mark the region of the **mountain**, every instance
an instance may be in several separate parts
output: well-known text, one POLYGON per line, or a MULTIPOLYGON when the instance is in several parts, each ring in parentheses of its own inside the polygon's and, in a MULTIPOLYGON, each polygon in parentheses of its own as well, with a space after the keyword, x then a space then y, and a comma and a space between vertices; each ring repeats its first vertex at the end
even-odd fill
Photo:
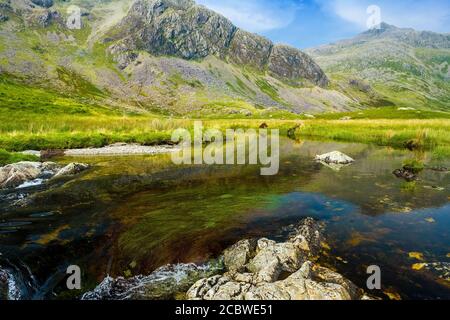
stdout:
POLYGON ((425 108, 430 108, 450 110, 450 34, 444 34, 400 28, 382 22, 379 28, 366 31, 352 39, 341 41, 305 51, 312 56, 330 77, 333 84, 360 104, 384 106, 394 105, 402 107, 425 108))
POLYGON ((190 0, 0 0, 0 103, 17 108, 32 107, 34 103, 49 105, 56 110, 62 100, 77 112, 87 112, 84 106, 139 113, 150 112, 180 116, 273 114, 281 111, 310 113, 337 110, 350 110, 356 107, 355 103, 344 94, 329 87, 329 80, 323 71, 308 55, 297 49, 288 46, 275 44, 261 36, 249 33, 236 27, 226 18, 190 0), (75 20, 73 13, 81 12, 81 29, 74 28, 75 20), (40 90, 44 90, 47 103, 43 103, 40 90), (25 101, 30 96, 33 102, 25 101))

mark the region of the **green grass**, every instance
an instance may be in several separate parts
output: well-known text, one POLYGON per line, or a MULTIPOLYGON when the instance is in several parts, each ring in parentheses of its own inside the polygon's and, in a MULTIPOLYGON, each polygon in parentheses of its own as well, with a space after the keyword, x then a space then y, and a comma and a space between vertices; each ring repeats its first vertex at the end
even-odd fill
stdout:
POLYGON ((345 117, 349 117, 352 119, 370 119, 374 120, 379 119, 405 119, 403 120, 412 119, 450 119, 450 112, 427 110, 416 109, 408 110, 398 110, 402 108, 386 107, 381 108, 373 108, 364 110, 348 112, 332 113, 327 113, 315 116, 317 119, 332 120, 337 120, 341 119, 345 117))
POLYGON ((39 161, 39 157, 37 157, 33 155, 27 155, 19 153, 9 152, 3 149, 0 149, 0 166, 4 166, 5 165, 22 161, 39 161))
POLYGON ((410 159, 403 162, 403 168, 404 168, 415 174, 417 174, 421 172, 425 169, 425 166, 423 162, 416 159, 410 159))
POLYGON ((258 78, 255 83, 259 87, 261 91, 267 95, 273 100, 282 104, 286 104, 286 102, 282 100, 278 93, 278 89, 273 86, 266 80, 262 78, 258 78))
POLYGON ((433 151, 434 158, 446 158, 450 157, 450 120, 446 119, 430 119, 426 120, 410 119, 380 119, 378 120, 357 120, 347 121, 325 120, 316 120, 306 121, 304 125, 296 131, 296 137, 300 139, 305 137, 312 138, 351 142, 369 143, 381 146, 389 146, 397 148, 405 148, 409 145, 413 144, 415 148, 428 151, 433 151))
MULTIPOLYGON (((0 103, 1 117, 7 117, 1 121, 12 122, 7 120, 14 116, 15 121, 19 120, 24 116, 28 116, 32 114, 40 115, 41 118, 45 115, 54 115, 58 114, 63 115, 94 115, 101 114, 112 115, 117 113, 108 108, 101 106, 94 96, 85 95, 86 93, 101 94, 95 87, 91 87, 88 82, 76 77, 70 80, 80 86, 84 90, 78 95, 63 95, 54 91, 43 89, 44 88, 33 87, 20 83, 20 79, 15 79, 10 76, 2 75, 0 78, 0 103)), ((61 78, 65 72, 62 71, 61 78)), ((68 74, 64 74, 69 78, 68 74)))

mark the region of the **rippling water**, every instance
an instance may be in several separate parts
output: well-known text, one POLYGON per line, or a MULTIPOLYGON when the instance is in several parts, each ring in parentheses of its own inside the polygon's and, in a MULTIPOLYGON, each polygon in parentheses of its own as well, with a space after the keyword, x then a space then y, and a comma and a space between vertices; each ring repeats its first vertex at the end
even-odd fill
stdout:
MULTIPOLYGON (((391 174, 407 159, 417 159, 431 164, 430 155, 364 145, 282 140, 280 173, 274 177, 260 176, 258 166, 174 166, 167 155, 87 158, 75 159, 92 164, 94 168, 72 180, 53 182, 0 193, 0 265, 14 273, 25 298, 77 298, 83 293, 65 290, 65 271, 68 265, 77 264, 83 269, 83 292, 92 289, 107 276, 130 276, 146 274, 168 263, 201 263, 218 256, 224 248, 242 238, 259 236, 275 237, 282 228, 296 222, 303 217, 310 216, 326 221, 328 244, 324 246, 322 262, 342 272, 361 287, 365 286, 367 266, 375 264, 381 266, 383 290, 375 293, 381 297, 424 298, 450 298, 449 282, 421 270, 413 270, 413 264, 429 262, 449 262, 450 245, 450 176, 447 172, 423 171, 418 182, 408 183, 391 174), (356 163, 337 172, 313 161, 315 155, 338 149, 356 159, 356 163)), ((443 161, 435 165, 450 166, 443 161)), ((67 158, 60 161, 67 162, 74 160, 67 158)))

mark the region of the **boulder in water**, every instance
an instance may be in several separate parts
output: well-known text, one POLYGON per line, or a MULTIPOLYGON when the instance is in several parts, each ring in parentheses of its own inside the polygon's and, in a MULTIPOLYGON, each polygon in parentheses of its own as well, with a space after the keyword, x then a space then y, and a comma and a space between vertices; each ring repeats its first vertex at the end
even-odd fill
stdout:
POLYGON ((319 266, 311 261, 316 257, 320 250, 322 225, 308 217, 300 223, 286 242, 278 243, 272 240, 264 239, 259 239, 256 246, 251 246, 252 242, 241 241, 225 251, 228 256, 235 254, 240 263, 226 263, 227 270, 225 274, 202 279, 195 283, 187 292, 187 298, 193 300, 348 300, 367 299, 364 292, 343 276, 329 269, 319 266), (245 261, 249 261, 244 266, 245 261))
POLYGON ((80 173, 88 169, 89 167, 89 165, 88 164, 78 163, 70 163, 70 164, 59 170, 54 176, 54 178, 68 176, 75 175, 80 173))
POLYGON ((24 182, 36 179, 42 174, 42 163, 38 162, 18 162, 18 163, 7 165, 0 168, 0 188, 13 188, 18 186, 24 183, 24 182))
POLYGON ((354 162, 355 160, 339 151, 335 151, 321 155, 317 155, 316 157, 316 161, 325 162, 323 163, 332 164, 339 164, 344 165, 349 164, 354 162))
POLYGON ((88 164, 72 163, 63 168, 55 162, 28 162, 24 161, 0 167, 0 189, 15 188, 20 186, 27 182, 39 179, 44 180, 53 177, 58 177, 74 175, 79 173, 89 168, 88 164))

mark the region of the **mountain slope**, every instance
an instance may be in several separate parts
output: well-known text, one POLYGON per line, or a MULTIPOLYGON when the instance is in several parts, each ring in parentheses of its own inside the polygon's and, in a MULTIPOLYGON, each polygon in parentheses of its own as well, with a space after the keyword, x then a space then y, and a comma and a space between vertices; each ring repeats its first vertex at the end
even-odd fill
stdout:
MULTIPOLYGON (((342 93, 327 88, 328 80, 325 74, 309 56, 294 48, 274 44, 265 38, 240 30, 219 14, 188 0, 74 0, 70 1, 56 0, 43 2, 39 0, 0 0, 0 13, 5 17, 0 24, 0 64, 1 78, 6 78, 0 98, 10 95, 7 84, 13 82, 33 88, 42 88, 75 100, 74 104, 103 105, 113 109, 129 112, 155 112, 170 115, 184 115, 195 116, 214 115, 247 116, 259 114, 268 116, 281 110, 298 113, 303 112, 309 113, 338 110, 350 110, 355 107, 354 103, 342 93), (82 26, 80 30, 68 28, 66 23, 69 15, 68 9, 72 4, 81 7, 82 26)), ((21 100, 17 96, 2 101, 21 100)))
POLYGON ((410 29, 399 28, 383 23, 380 29, 373 29, 359 35, 355 38, 308 50, 307 51, 327 73, 340 91, 345 92, 356 101, 365 104, 377 106, 386 106, 393 105, 401 107, 450 109, 450 35, 430 32, 421 32, 410 29), (365 93, 360 96, 359 92, 365 93))

